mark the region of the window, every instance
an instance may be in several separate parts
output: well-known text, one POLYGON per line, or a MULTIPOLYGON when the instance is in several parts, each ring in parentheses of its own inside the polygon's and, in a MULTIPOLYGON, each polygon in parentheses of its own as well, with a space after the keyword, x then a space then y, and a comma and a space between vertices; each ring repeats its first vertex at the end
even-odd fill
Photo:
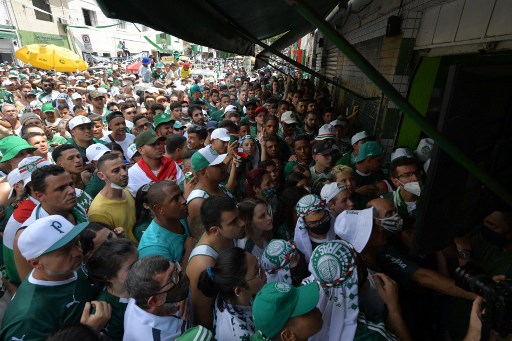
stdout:
POLYGON ((109 53, 103 53, 102 56, 105 57, 111 57, 111 54, 109 53))
POLYGON ((42 12, 43 11, 47 12, 51 14, 51 9, 50 5, 49 0, 32 0, 32 3, 34 7, 41 9, 42 11, 37 10, 34 10, 35 12, 36 19, 41 20, 53 22, 53 15, 42 12))
POLYGON ((93 11, 85 9, 82 9, 83 14, 84 18, 84 22, 86 26, 96 26, 97 24, 96 13, 93 11))

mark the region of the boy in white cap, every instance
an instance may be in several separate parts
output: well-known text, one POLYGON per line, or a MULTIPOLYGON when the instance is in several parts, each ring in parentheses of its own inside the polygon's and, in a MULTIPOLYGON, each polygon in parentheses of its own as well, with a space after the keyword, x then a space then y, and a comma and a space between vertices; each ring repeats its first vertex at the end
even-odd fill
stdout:
POLYGON ((340 164, 348 166, 353 166, 351 165, 355 164, 355 159, 358 155, 359 151, 359 146, 364 143, 367 142, 368 136, 368 135, 365 131, 361 131, 352 136, 351 140, 351 144, 353 149, 351 152, 348 152, 341 157, 336 163, 336 165, 340 165, 340 164))
POLYGON ((347 189, 347 187, 337 182, 332 182, 324 185, 320 193, 320 197, 326 202, 327 206, 334 216, 336 217, 345 210, 352 210, 354 205, 350 197, 350 193, 347 189))
POLYGON ((40 219, 28 226, 19 240, 19 247, 22 255, 34 269, 17 290, 16 294, 8 308, 4 317, 0 334, 1 340, 44 340, 57 329, 72 324, 83 323, 98 331, 109 321, 111 312, 110 304, 104 302, 94 301, 95 295, 82 268, 83 253, 79 241, 79 233, 83 231, 88 224, 84 223, 75 226, 63 217, 58 215, 52 215, 40 219), (95 313, 91 315, 91 307, 95 307, 95 313))

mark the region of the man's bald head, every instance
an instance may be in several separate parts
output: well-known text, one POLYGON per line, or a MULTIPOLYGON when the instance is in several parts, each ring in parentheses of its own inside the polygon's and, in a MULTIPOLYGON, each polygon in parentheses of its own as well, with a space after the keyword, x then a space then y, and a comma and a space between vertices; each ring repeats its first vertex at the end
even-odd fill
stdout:
POLYGON ((165 181, 160 181, 153 184, 149 189, 147 193, 147 200, 150 207, 153 207, 154 205, 162 203, 165 199, 166 195, 165 190, 170 187, 177 186, 178 186, 176 183, 170 180, 163 180, 165 181))
POLYGON ((378 218, 380 219, 384 218, 389 217, 396 213, 396 209, 392 201, 387 199, 379 198, 371 200, 367 203, 366 208, 368 208, 373 207, 374 217, 374 218, 378 218))

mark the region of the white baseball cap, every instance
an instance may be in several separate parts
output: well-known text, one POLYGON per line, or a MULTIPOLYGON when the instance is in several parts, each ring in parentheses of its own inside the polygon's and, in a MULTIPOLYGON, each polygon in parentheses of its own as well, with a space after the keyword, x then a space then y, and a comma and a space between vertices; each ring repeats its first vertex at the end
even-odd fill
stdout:
POLYGON ((330 202, 336 195, 345 190, 346 190, 346 186, 343 185, 337 182, 331 182, 333 183, 328 183, 323 186, 320 193, 320 197, 327 202, 330 202))
POLYGON ((200 149, 192 155, 191 160, 191 166, 193 170, 197 172, 209 166, 214 166, 222 163, 228 154, 216 154, 210 146, 208 146, 200 149))
POLYGON ((7 176, 7 180, 11 188, 9 193, 8 198, 11 198, 14 192, 14 185, 18 183, 23 180, 18 168, 14 168, 7 176))
POLYGON ((353 145, 359 141, 363 139, 369 138, 368 137, 368 133, 367 135, 366 131, 361 131, 352 136, 351 140, 351 144, 353 145))
POLYGON ((325 124, 321 127, 320 128, 317 137, 315 137, 315 140, 334 139, 335 137, 335 127, 330 124, 325 124))
POLYGON ((108 147, 100 143, 96 143, 91 145, 86 149, 86 156, 89 164, 92 161, 97 161, 106 153, 111 151, 108 147))
POLYGON ((51 165, 51 163, 39 156, 30 156, 25 158, 19 163, 17 168, 19 171, 22 178, 24 182, 24 186, 31 182, 31 176, 34 171, 38 168, 45 166, 51 165))
POLYGON ((398 148, 393 152, 392 151, 390 159, 391 163, 393 160, 403 157, 412 158, 413 156, 412 152, 408 149, 410 148, 398 148))
POLYGON ((230 105, 226 106, 226 107, 224 111, 226 113, 234 111, 237 111, 237 107, 233 105, 230 105))
POLYGON ((96 87, 94 85, 90 85, 86 87, 86 91, 91 92, 96 90, 96 87))
POLYGON ((336 119, 331 122, 330 121, 330 125, 332 125, 334 127, 338 126, 342 126, 343 127, 348 126, 348 121, 336 119))
POLYGON ((75 80, 76 78, 73 76, 69 76, 67 79, 71 81, 71 80, 75 80))
POLYGON ((155 87, 151 87, 147 89, 146 92, 153 93, 159 93, 159 90, 155 87))
POLYGON ((281 122, 285 122, 287 124, 291 124, 298 123, 295 117, 295 114, 291 111, 285 111, 281 116, 281 122))
POLYGON ((128 147, 127 151, 127 155, 126 155, 128 160, 132 159, 133 156, 137 153, 138 153, 137 147, 136 147, 135 143, 133 143, 128 147))
POLYGON ((59 249, 65 246, 72 241, 76 237, 88 226, 89 222, 82 223, 75 226, 63 217, 59 215, 50 215, 36 220, 25 229, 19 238, 18 242, 18 246, 23 257, 28 260, 37 258, 43 255, 59 249))
POLYGON ((8 86, 14 84, 13 82, 8 79, 2 82, 2 86, 8 86))
POLYGON ((104 87, 99 87, 97 90, 99 94, 103 95, 107 94, 107 89, 103 88, 104 87))
POLYGON ((75 116, 75 117, 71 119, 68 123, 68 126, 70 131, 74 129, 75 127, 86 124, 92 125, 92 122, 88 117, 84 116, 75 116))
POLYGON ((222 141, 226 142, 230 141, 230 136, 229 131, 225 128, 218 128, 214 130, 213 131, 211 135, 211 140, 218 139, 222 140, 222 141))
POLYGON ((336 235, 352 244, 356 251, 359 253, 364 249, 371 235, 373 223, 373 208, 370 208, 362 210, 345 210, 337 217, 334 226, 336 235))
POLYGON ((83 97, 78 93, 76 91, 71 97, 73 100, 80 99, 83 97))

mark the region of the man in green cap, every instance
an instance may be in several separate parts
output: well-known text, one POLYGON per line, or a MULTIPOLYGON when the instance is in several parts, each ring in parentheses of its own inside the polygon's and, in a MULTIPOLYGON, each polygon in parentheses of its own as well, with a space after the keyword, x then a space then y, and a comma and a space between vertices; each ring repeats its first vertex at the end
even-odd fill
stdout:
POLYGON ((363 196, 363 202, 365 205, 368 201, 392 190, 389 181, 385 179, 385 176, 381 168, 384 161, 384 148, 376 141, 368 141, 360 145, 358 155, 354 158, 355 163, 353 167, 355 171, 354 175, 356 183, 356 192, 363 196))
POLYGON ((176 120, 172 118, 170 114, 163 112, 154 116, 153 123, 155 127, 155 132, 157 136, 162 137, 165 139, 170 135, 173 133, 173 126, 176 121, 176 120))
POLYGON ((252 338, 252 340, 306 340, 320 331, 323 325, 322 314, 316 306, 319 300, 319 291, 316 283, 312 283, 298 287, 294 287, 286 283, 274 282, 266 284, 256 296, 253 305, 253 316, 255 327, 259 330, 252 338))
POLYGON ((171 180, 181 184, 184 180, 184 175, 180 168, 175 161, 163 155, 163 149, 161 143, 165 138, 157 135, 151 129, 140 133, 135 139, 135 143, 137 150, 142 157, 139 161, 130 168, 128 172, 129 178, 128 188, 134 198, 139 188, 153 181, 154 182, 165 180, 171 180))
POLYGON ((154 81, 152 82, 159 81, 165 81, 166 74, 162 70, 164 66, 162 62, 157 62, 155 65, 155 69, 153 70, 151 74, 151 79, 154 81))
POLYGON ((21 160, 22 160, 36 150, 36 148, 27 143, 25 140, 18 136, 8 136, 0 139, 0 151, 2 154, 1 163, 9 162, 12 169, 16 168, 21 160))
POLYGON ((55 132, 55 130, 61 119, 57 116, 55 112, 55 108, 53 107, 52 103, 44 103, 41 108, 45 121, 45 125, 47 126, 55 132))
POLYGON ((190 87, 189 92, 189 97, 192 104, 201 99, 202 94, 201 90, 202 91, 201 87, 197 84, 194 84, 190 87))

